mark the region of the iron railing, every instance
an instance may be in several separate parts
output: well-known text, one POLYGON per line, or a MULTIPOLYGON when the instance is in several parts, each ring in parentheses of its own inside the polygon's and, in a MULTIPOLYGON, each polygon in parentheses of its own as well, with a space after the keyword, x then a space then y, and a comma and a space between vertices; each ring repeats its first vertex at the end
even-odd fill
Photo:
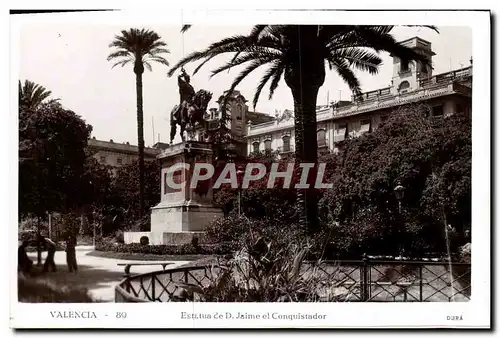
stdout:
MULTIPOLYGON (((308 274, 315 273, 315 279, 322 281, 325 285, 324 290, 318 290, 319 297, 314 301, 379 302, 460 302, 469 301, 471 296, 471 265, 466 263, 425 261, 379 260, 366 258, 359 260, 324 261, 320 263, 310 263, 304 264, 301 273, 306 278, 308 274)), ((115 302, 159 302, 182 301, 183 283, 195 284, 206 288, 216 277, 222 268, 215 266, 199 266, 170 269, 131 276, 124 279, 115 287, 115 302)))

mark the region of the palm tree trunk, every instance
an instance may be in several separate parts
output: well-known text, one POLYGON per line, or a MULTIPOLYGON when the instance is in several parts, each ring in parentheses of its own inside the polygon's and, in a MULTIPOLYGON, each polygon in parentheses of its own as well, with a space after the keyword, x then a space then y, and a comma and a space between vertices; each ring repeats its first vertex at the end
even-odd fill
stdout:
POLYGON ((139 216, 142 217, 144 210, 144 170, 145 172, 144 163, 144 145, 143 122, 143 107, 142 84, 142 72, 136 72, 136 81, 137 103, 137 121, 138 139, 139 161, 139 183, 140 189, 139 196, 140 200, 139 211, 139 216))
POLYGON ((310 169, 307 182, 310 188, 304 189, 297 190, 297 199, 299 214, 299 221, 302 227, 307 229, 310 233, 318 229, 318 218, 317 193, 314 187, 316 178, 317 152, 316 117, 316 105, 318 90, 315 86, 307 86, 303 85, 294 87, 298 90, 291 89, 294 99, 295 121, 295 150, 296 158, 298 163, 311 163, 315 165, 314 169, 310 169))

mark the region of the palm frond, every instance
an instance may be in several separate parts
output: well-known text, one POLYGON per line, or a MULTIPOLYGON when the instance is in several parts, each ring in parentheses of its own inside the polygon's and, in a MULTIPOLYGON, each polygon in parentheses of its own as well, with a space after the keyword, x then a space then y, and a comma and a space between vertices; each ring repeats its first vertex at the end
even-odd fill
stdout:
POLYGON ((261 34, 269 25, 255 25, 252 29, 248 37, 253 41, 257 41, 259 38, 261 34))
POLYGON ((134 61, 131 59, 124 59, 126 60, 122 60, 117 62, 113 64, 112 69, 116 67, 117 66, 122 66, 122 67, 126 65, 127 64, 131 63, 134 61))
POLYGON ((280 62, 278 66, 278 68, 273 76, 269 90, 269 100, 271 100, 274 94, 274 93, 278 86, 285 68, 285 66, 283 62, 280 62))
POLYGON ((361 93, 361 89, 360 85, 359 80, 350 68, 347 62, 337 59, 328 59, 333 65, 335 70, 338 74, 347 84, 353 93, 357 95, 361 93))
POLYGON ((378 52, 383 51, 389 52, 392 55, 400 58, 405 61, 409 61, 416 60, 428 65, 429 61, 425 56, 419 53, 408 47, 404 46, 395 40, 393 36, 389 33, 383 34, 378 34, 378 32, 370 27, 363 27, 358 28, 360 35, 360 40, 364 43, 365 47, 371 48, 378 52))
POLYGON ((277 71, 279 67, 279 63, 275 61, 273 65, 266 72, 261 79, 260 83, 259 84, 256 89, 253 100, 253 108, 255 109, 262 91, 264 87, 270 79, 277 71))
POLYGON ((261 51, 247 53, 233 61, 231 61, 219 67, 212 71, 211 77, 219 73, 229 69, 236 66, 243 64, 247 62, 255 60, 259 60, 264 63, 273 61, 280 58, 282 56, 278 53, 274 53, 263 50, 261 51))
POLYGON ((243 70, 241 71, 232 83, 229 92, 235 91, 234 90, 243 79, 247 77, 250 73, 259 67, 269 62, 262 60, 254 60, 243 70))
POLYGON ((167 54, 171 52, 166 48, 167 44, 161 40, 161 37, 155 32, 144 28, 140 29, 136 28, 132 28, 128 30, 122 30, 120 35, 115 35, 114 39, 109 45, 109 47, 118 49, 110 54, 106 60, 110 61, 117 58, 124 58, 113 64, 112 68, 113 68, 119 65, 123 67, 125 65, 133 62, 137 59, 149 65, 144 64, 146 68, 151 69, 151 62, 156 62, 169 66, 168 61, 160 54, 167 54))
POLYGON ((347 49, 334 50, 332 54, 332 58, 340 58, 348 61, 350 65, 355 67, 360 70, 368 72, 373 75, 378 73, 378 69, 382 62, 382 59, 377 55, 365 50, 358 48, 345 48, 347 49))
POLYGON ((44 87, 29 80, 25 80, 24 85, 21 85, 21 82, 19 80, 19 99, 23 104, 30 108, 34 109, 38 107, 45 100, 53 93, 44 87))
POLYGON ((111 53, 108 55, 107 60, 109 61, 115 58, 122 57, 126 57, 131 56, 131 53, 129 51, 123 50, 118 50, 118 51, 111 53))
POLYGON ((159 54, 170 54, 170 50, 166 48, 159 47, 155 47, 157 48, 153 48, 151 49, 146 53, 152 56, 159 54))
POLYGON ((193 62, 199 61, 208 58, 212 58, 219 55, 226 53, 236 53, 240 51, 245 51, 251 49, 253 46, 249 44, 246 36, 241 35, 238 35, 223 39, 220 41, 212 44, 204 50, 199 52, 194 52, 190 54, 185 57, 172 67, 167 74, 170 78, 175 72, 175 71, 183 67, 187 64, 193 62))
POLYGON ((184 33, 190 29, 192 25, 183 25, 180 31, 182 33, 184 33))
POLYGON ((194 69, 193 74, 194 75, 207 63, 215 57, 218 55, 213 55, 207 58, 202 62, 194 69))
POLYGON ((164 65, 169 66, 169 64, 168 59, 167 61, 164 57, 156 56, 155 57, 151 57, 149 58, 150 60, 164 65))

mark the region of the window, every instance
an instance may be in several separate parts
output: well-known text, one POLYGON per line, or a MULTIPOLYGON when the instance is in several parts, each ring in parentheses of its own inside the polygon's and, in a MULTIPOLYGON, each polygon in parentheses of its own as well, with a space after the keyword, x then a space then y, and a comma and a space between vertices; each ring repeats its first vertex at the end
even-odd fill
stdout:
POLYGON ((418 63, 419 67, 419 71, 422 73, 423 73, 427 74, 428 72, 428 66, 420 61, 418 63))
POLYGON ((271 145, 271 140, 268 139, 264 141, 265 146, 265 150, 268 151, 272 150, 271 145))
POLYGON ((410 86, 409 82, 408 81, 404 81, 400 83, 399 88, 398 90, 403 93, 408 91, 408 90, 410 86))
POLYGON ((327 146, 326 139, 326 131, 323 129, 317 131, 317 139, 318 147, 325 147, 327 146))
POLYGON ((122 158, 117 158, 117 162, 118 164, 122 164, 123 163, 122 158))
POLYGON ((432 116, 442 116, 443 114, 443 105, 438 105, 440 106, 434 106, 432 109, 432 116))
POLYGON ((371 120, 369 119, 364 119, 360 121, 362 122, 361 123, 360 131, 361 135, 362 133, 371 132, 371 120))
POLYGON ((283 152, 289 152, 290 150, 290 136, 283 136, 282 141, 283 139, 283 152))
POLYGON ((338 142, 342 141, 346 138, 347 132, 347 123, 340 123, 336 125, 336 126, 334 134, 334 142, 338 142))
POLYGON ((242 118, 242 107, 243 106, 239 105, 237 107, 236 119, 239 120, 243 119, 242 118))
POLYGON ((400 71, 401 72, 408 72, 410 70, 409 67, 409 62, 404 60, 401 60, 400 71))
POLYGON ((456 104, 456 112, 460 114, 463 114, 464 113, 464 109, 462 105, 460 104, 456 104))
POLYGON ((253 142, 252 144, 253 148, 253 152, 259 152, 259 148, 260 146, 259 142, 253 142))

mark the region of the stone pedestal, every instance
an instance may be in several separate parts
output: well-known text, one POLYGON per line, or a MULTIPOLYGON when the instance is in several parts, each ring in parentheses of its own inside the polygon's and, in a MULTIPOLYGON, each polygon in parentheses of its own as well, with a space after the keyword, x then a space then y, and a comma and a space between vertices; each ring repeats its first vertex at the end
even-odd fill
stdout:
POLYGON ((204 236, 203 230, 212 220, 223 215, 222 210, 213 206, 212 201, 213 196, 212 189, 213 183, 211 179, 198 182, 195 188, 190 187, 195 163, 203 162, 212 164, 212 150, 210 144, 202 142, 188 141, 168 147, 162 154, 158 155, 161 165, 161 202, 151 209, 151 229, 150 244, 177 244, 190 243, 193 237, 197 236, 202 244, 204 236), (177 170, 173 174, 167 172, 170 167, 178 163, 190 164, 189 170, 177 170), (175 183, 185 183, 182 189, 174 189, 167 184, 168 174, 175 183))

